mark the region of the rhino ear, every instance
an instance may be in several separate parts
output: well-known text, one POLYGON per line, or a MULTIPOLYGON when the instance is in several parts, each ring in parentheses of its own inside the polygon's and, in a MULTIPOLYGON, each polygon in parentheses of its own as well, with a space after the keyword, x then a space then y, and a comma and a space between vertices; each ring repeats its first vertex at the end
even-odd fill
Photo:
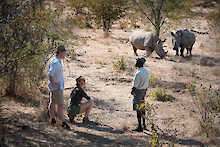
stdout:
POLYGON ((164 43, 166 40, 165 38, 162 42, 164 43))
POLYGON ((172 36, 176 36, 175 35, 172 31, 171 34, 172 36))
POLYGON ((160 38, 156 43, 156 44, 160 44, 161 42, 160 38))

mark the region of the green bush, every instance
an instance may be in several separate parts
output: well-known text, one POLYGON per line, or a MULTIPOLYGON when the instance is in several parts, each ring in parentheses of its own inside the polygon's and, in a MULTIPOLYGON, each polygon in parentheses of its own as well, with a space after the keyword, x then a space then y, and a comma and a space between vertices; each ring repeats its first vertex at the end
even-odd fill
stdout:
POLYGON ((195 83, 191 82, 187 87, 189 90, 189 91, 193 98, 194 103, 197 109, 198 109, 199 117, 200 133, 202 134, 206 134, 206 137, 211 140, 215 140, 217 138, 220 131, 218 128, 218 124, 216 123, 217 115, 220 111, 220 92, 214 89, 210 88, 202 87, 201 85, 200 89, 196 90, 196 88, 195 83))
POLYGON ((120 70, 125 71, 127 67, 126 61, 124 57, 124 56, 121 57, 117 59, 117 60, 113 62, 113 69, 117 71, 122 71, 120 70))
POLYGON ((154 91, 150 93, 150 98, 154 100, 166 102, 167 101, 173 101, 174 99, 174 97, 170 95, 168 95, 164 89, 156 89, 158 90, 154 90, 154 91))
POLYGON ((27 89, 32 88, 38 84, 45 68, 46 64, 52 53, 54 48, 58 45, 56 42, 57 40, 61 40, 59 33, 63 33, 62 29, 56 29, 58 28, 57 24, 58 18, 62 10, 57 9, 57 11, 54 11, 47 7, 45 1, 31 0, 33 1, 25 0, 19 0, 10 2, 3 0, 0 6, 0 19, 1 23, 0 32, 0 77, 4 82, 6 89, 6 93, 12 95, 17 94, 15 89, 28 85, 27 89))
POLYGON ((154 76, 151 74, 150 73, 149 80, 149 86, 153 88, 156 87, 157 83, 158 83, 158 79, 154 76))

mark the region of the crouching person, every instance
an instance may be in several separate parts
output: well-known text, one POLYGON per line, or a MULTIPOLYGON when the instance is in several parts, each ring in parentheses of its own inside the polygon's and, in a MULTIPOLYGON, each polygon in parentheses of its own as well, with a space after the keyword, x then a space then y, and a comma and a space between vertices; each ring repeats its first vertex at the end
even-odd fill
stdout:
POLYGON ((73 90, 70 95, 70 103, 68 107, 68 116, 71 123, 75 122, 74 121, 74 117, 78 114, 80 114, 85 113, 85 117, 83 119, 83 123, 85 123, 85 124, 89 122, 88 116, 94 104, 93 100, 88 96, 84 90, 84 89, 86 86, 85 78, 81 76, 76 79, 76 86, 73 90), (82 103, 81 103, 83 97, 87 99, 89 101, 82 103))

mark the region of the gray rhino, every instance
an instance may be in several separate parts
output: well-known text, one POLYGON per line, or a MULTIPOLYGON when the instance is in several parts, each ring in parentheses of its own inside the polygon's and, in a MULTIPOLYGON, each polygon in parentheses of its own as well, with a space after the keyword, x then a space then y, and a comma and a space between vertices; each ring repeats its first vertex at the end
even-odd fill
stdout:
POLYGON ((133 50, 135 55, 138 56, 137 51, 137 49, 144 50, 146 50, 147 56, 150 56, 155 49, 156 53, 161 57, 159 58, 164 58, 166 55, 168 51, 166 53, 163 48, 163 43, 166 41, 161 41, 158 36, 154 33, 152 32, 136 31, 137 32, 133 32, 129 38, 129 42, 132 44, 133 50))
POLYGON ((192 53, 192 48, 194 44, 196 39, 194 33, 188 30, 189 29, 186 29, 182 30, 177 30, 176 33, 171 32, 172 38, 173 50, 176 50, 176 56, 179 56, 179 48, 178 50, 179 46, 181 48, 180 51, 182 57, 184 57, 184 51, 185 47, 187 50, 187 54, 191 53, 190 54, 191 57, 192 53))

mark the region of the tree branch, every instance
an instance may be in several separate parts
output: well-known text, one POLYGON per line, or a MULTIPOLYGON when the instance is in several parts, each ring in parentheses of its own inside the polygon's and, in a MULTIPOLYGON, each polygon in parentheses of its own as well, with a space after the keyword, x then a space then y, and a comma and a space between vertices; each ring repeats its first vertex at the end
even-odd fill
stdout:
POLYGON ((150 22, 155 28, 156 26, 156 25, 148 16, 142 8, 138 2, 135 1, 137 0, 133 0, 133 1, 135 4, 136 5, 137 5, 140 10, 150 22))

